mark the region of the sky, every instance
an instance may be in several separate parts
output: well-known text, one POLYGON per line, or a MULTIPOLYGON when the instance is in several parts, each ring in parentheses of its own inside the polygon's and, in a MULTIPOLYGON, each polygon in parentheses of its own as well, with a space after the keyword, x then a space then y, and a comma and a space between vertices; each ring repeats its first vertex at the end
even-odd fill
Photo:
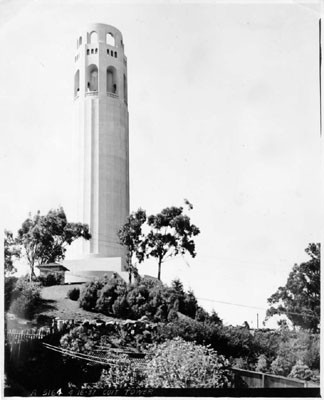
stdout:
MULTIPOLYGON (((0 28, 1 62, 0 70, 1 146, 0 151, 2 187, 1 201, 3 227, 16 232, 28 215, 63 206, 70 221, 75 221, 77 198, 77 142, 74 123, 73 92, 74 58, 78 31, 91 22, 108 23, 122 31, 128 63, 130 134, 130 194, 131 212, 142 206, 150 215, 172 205, 181 206, 186 197, 195 207, 190 213, 192 222, 202 230, 196 241, 197 257, 179 257, 162 265, 162 279, 167 283, 179 277, 187 290, 192 289, 202 306, 210 311, 214 309, 226 324, 242 324, 246 321, 255 328, 258 313, 260 325, 264 318, 268 297, 284 284, 293 265, 308 259, 304 250, 310 242, 320 241, 320 167, 318 34, 319 2, 226 2, 209 1, 204 3, 169 1, 161 2, 63 1, 0 0, 0 28)), ((140 266, 140 274, 157 275, 157 264, 155 259, 140 266)))

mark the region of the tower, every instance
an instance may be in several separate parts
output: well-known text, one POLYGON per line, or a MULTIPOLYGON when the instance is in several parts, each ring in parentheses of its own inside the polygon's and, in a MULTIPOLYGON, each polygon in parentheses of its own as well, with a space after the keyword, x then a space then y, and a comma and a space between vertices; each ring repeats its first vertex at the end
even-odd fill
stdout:
POLYGON ((76 45, 74 83, 74 103, 76 114, 76 125, 80 151, 80 158, 81 162, 79 168, 80 182, 81 216, 82 222, 88 224, 93 238, 89 241, 84 241, 83 254, 83 260, 75 260, 74 265, 70 265, 75 274, 100 270, 104 271, 111 270, 118 272, 123 270, 123 260, 125 256, 125 250, 119 243, 117 234, 120 227, 124 224, 129 213, 129 137, 127 91, 127 60, 124 54, 124 46, 121 32, 113 26, 95 23, 88 26, 77 38, 76 45))

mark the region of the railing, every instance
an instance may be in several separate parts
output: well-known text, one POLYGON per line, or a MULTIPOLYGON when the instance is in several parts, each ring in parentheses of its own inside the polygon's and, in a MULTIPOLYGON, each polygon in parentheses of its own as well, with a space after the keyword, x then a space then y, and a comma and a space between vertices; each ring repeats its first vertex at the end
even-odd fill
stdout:
POLYGON ((114 98, 118 98, 118 95, 116 93, 108 92, 107 91, 107 96, 114 98))
POLYGON ((94 96, 98 95, 98 91, 89 91, 85 93, 87 97, 88 96, 94 96))
POLYGON ((319 387, 319 384, 313 383, 315 382, 306 381, 274 375, 259 372, 244 370, 243 369, 231 368, 235 376, 235 388, 244 388, 242 387, 251 388, 296 388, 315 387, 319 387))

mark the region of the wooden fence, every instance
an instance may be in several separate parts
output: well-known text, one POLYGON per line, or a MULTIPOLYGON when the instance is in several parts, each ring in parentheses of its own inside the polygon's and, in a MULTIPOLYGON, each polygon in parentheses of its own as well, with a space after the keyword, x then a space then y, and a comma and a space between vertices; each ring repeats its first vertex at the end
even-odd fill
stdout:
POLYGON ((251 388, 296 388, 319 387, 319 385, 309 381, 305 381, 264 373, 234 368, 232 370, 235 376, 235 388, 244 388, 242 387, 251 388))

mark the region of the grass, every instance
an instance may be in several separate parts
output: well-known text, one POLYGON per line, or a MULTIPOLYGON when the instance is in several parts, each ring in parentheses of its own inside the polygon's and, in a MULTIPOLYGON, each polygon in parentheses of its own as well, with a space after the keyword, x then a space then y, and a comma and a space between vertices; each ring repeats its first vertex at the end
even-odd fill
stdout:
POLYGON ((47 287, 43 287, 41 291, 41 297, 44 303, 50 304, 50 307, 41 309, 41 308, 36 312, 37 316, 64 319, 100 319, 106 321, 115 320, 115 318, 105 316, 104 314, 86 311, 79 307, 79 301, 74 301, 68 298, 67 292, 74 288, 79 288, 81 293, 82 288, 85 284, 71 284, 69 285, 56 285, 47 287))

